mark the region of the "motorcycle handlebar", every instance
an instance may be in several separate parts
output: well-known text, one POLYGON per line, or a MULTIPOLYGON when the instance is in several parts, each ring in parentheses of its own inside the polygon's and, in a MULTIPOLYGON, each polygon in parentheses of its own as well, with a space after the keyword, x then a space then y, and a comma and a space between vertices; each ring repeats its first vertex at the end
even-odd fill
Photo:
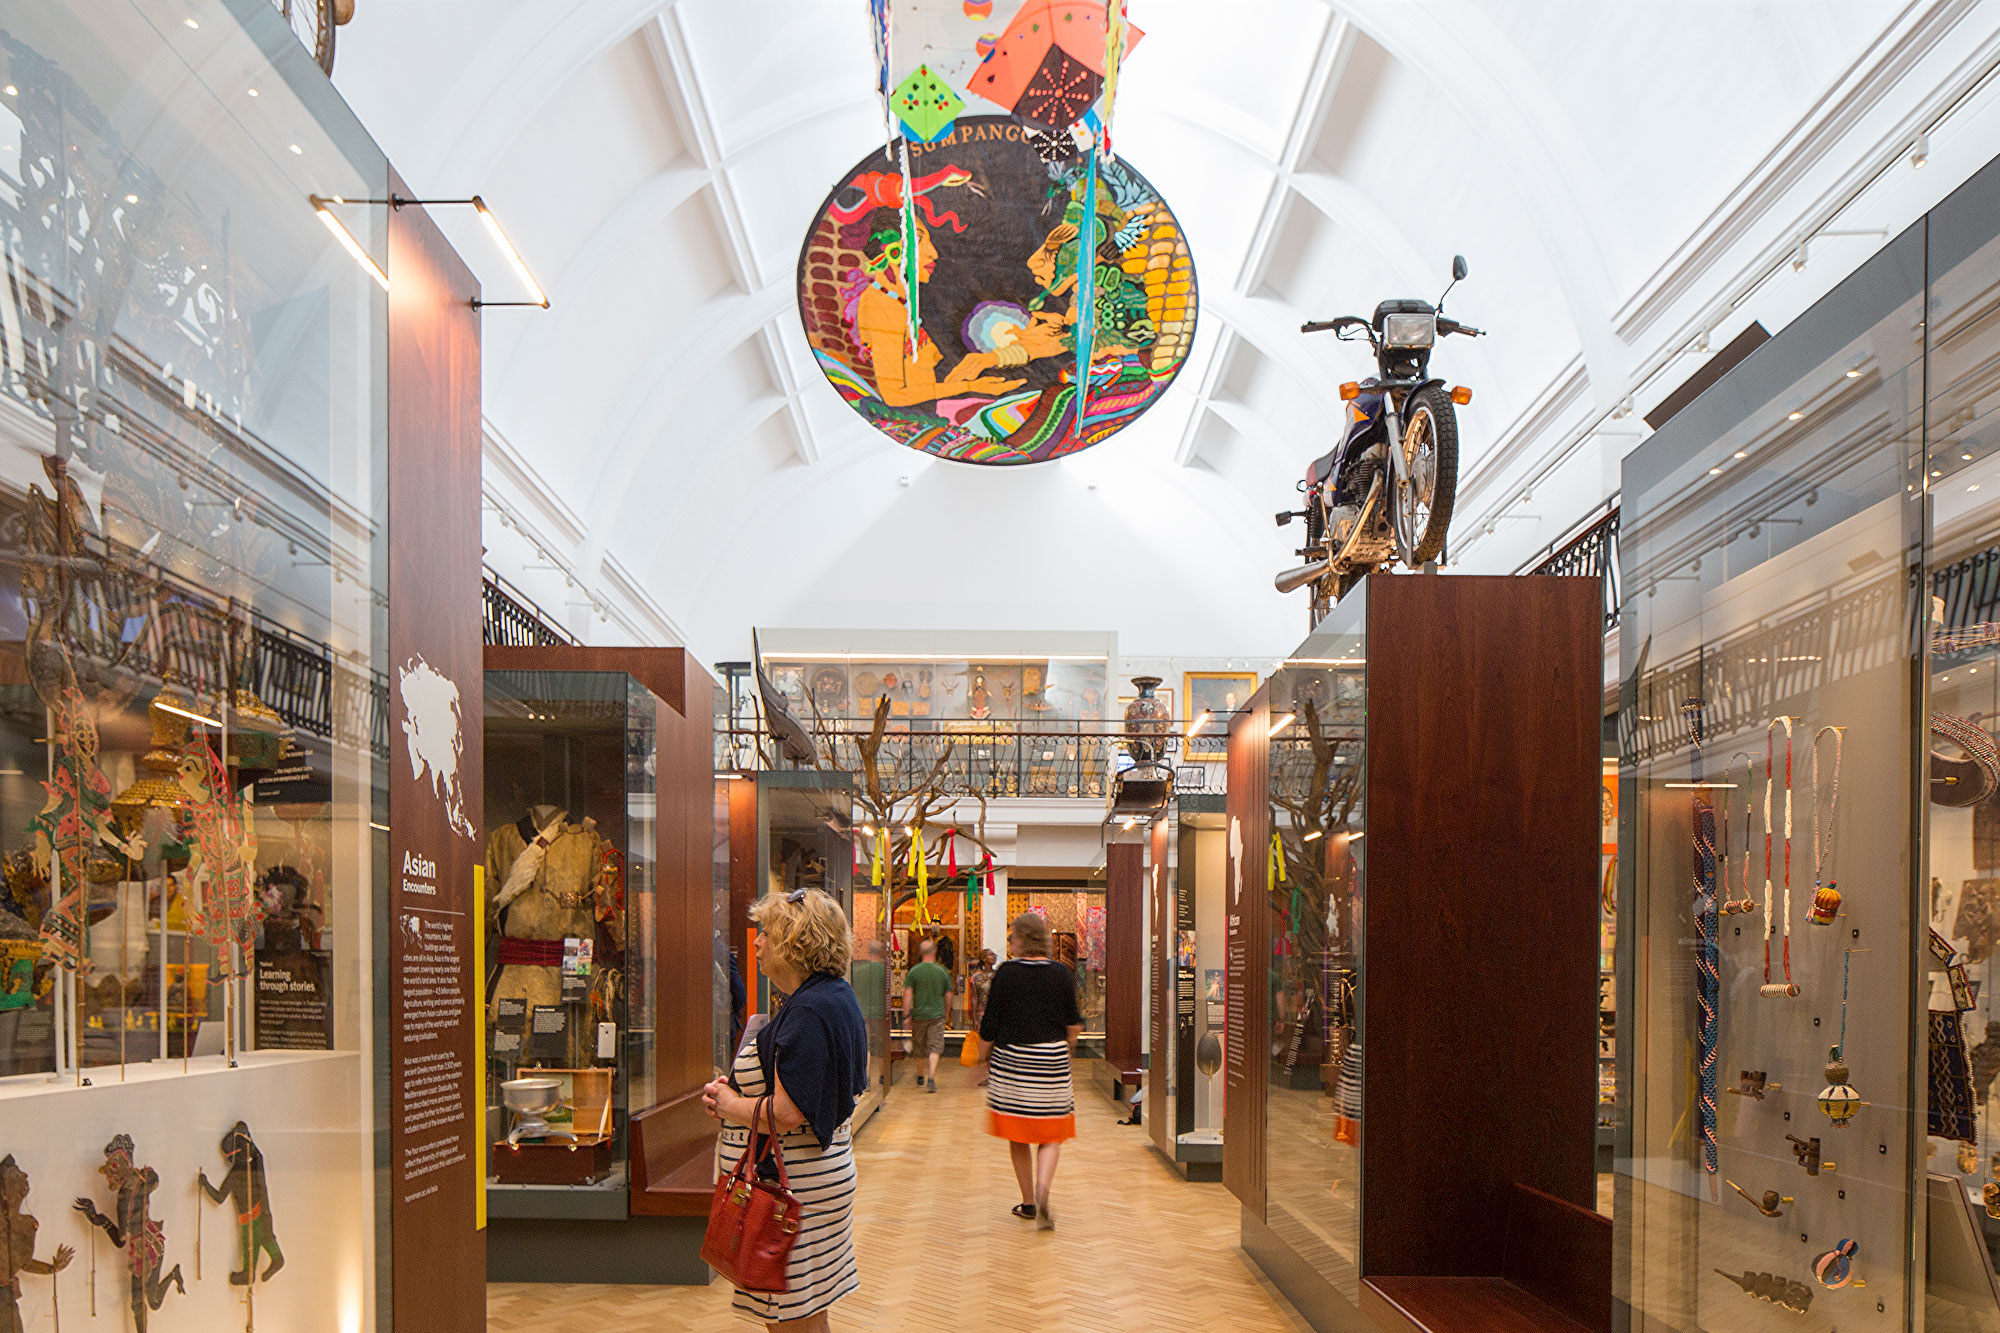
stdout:
POLYGON ((1438 320, 1438 329, 1441 334, 1450 334, 1457 333, 1475 337, 1483 336, 1484 331, 1441 316, 1438 320))
POLYGON ((1301 333, 1313 333, 1340 329, 1347 326, 1358 325, 1366 327, 1367 321, 1355 316, 1343 316, 1328 320, 1307 322, 1301 325, 1301 333))

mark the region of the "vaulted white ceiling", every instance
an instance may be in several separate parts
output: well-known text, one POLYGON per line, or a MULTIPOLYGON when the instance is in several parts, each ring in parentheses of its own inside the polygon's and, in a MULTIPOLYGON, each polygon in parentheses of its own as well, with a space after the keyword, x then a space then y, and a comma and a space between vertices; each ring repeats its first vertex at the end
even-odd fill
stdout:
MULTIPOLYGON (((1615 489, 1615 443, 1521 531, 1478 546, 1537 468, 1576 455, 1580 435, 1700 332, 1729 324, 1718 302, 1770 255, 1783 256, 1847 184, 1899 152, 1938 104, 2000 59, 2000 6, 1988 0, 1605 4, 1584 0, 1129 0, 1147 36, 1126 67, 1118 110, 1119 150, 1161 189, 1186 227, 1201 279, 1201 327, 1193 360, 1152 411, 1114 440, 1055 464, 1001 470, 938 462, 881 438, 845 408, 817 371, 794 312, 793 275, 800 239, 830 184, 882 138, 864 0, 363 0, 340 48, 335 82, 419 192, 484 194, 551 295, 552 310, 488 312, 485 347, 490 560, 594 640, 683 638, 709 658, 743 654, 750 625, 1116 630, 1128 652, 1281 653, 1301 635, 1303 607, 1270 589, 1298 531, 1273 528, 1308 460, 1332 446, 1339 383, 1367 369, 1356 349, 1297 333, 1301 319, 1365 311, 1387 295, 1436 296, 1455 251, 1473 266, 1451 307, 1493 336, 1440 349, 1438 370, 1477 389, 1461 420, 1464 559, 1502 569, 1615 489)), ((473 225, 444 219, 494 298, 512 294, 512 278, 473 225)))

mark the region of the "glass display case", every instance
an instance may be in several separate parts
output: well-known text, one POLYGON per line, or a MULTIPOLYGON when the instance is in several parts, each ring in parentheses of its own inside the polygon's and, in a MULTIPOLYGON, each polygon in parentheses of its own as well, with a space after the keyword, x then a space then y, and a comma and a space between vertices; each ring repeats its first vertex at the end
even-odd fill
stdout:
POLYGON ((1603 613, 1594 579, 1376 574, 1348 593, 1230 720, 1223 842, 1225 906, 1223 1182, 1242 1204, 1242 1246, 1317 1329, 1348 1329, 1367 1322, 1439 1330, 1484 1326, 1497 1308, 1518 1328, 1602 1328, 1609 1291, 1610 1220, 1595 1210, 1594 1144, 1600 937, 1603 613), (1559 1276, 1523 1255, 1564 1254, 1559 1276))
POLYGON ((624 1212, 628 1121, 658 1101, 656 1085, 658 866, 655 790, 661 700, 632 676, 620 671, 488 670, 485 674, 485 871, 488 947, 486 976, 489 1190, 552 1185, 596 1188, 624 1212))
POLYGON ((1619 1012, 1619 1087, 1630 1141, 1617 1153, 1618 1291, 1646 1326, 1663 1329, 1909 1329, 1924 1288, 1916 1201, 1924 1198, 1924 1015, 1914 1009, 1926 939, 1912 905, 1923 900, 1921 734, 1924 684, 1911 641, 1931 609, 1918 577, 1925 543, 1924 240, 1921 227, 1902 236, 1673 419, 1625 461, 1622 523, 1619 1012))
POLYGON ((1270 837, 1264 846, 1244 850, 1248 876, 1263 885, 1268 919, 1265 1112, 1268 1154, 1287 1168, 1269 1172, 1265 1222, 1275 1231, 1301 1238, 1314 1266, 1349 1302, 1359 1302, 1362 1046, 1360 999, 1365 952, 1361 932, 1364 903, 1367 612, 1365 592, 1344 600, 1266 684, 1269 713, 1267 805, 1270 837))
MULTIPOLYGON (((857 1130, 880 1105, 890 1079, 890 935, 881 892, 856 877, 852 778, 844 773, 766 771, 758 773, 758 884, 760 893, 786 893, 803 888, 823 890, 846 908, 855 938, 849 976, 869 1031, 869 1089, 854 1109, 853 1123, 857 1130)), ((752 981, 758 1012, 771 1012, 772 996, 768 981, 759 976, 752 981)))
POLYGON ((2000 1242, 2000 1110, 1990 1093, 2000 1058, 2000 1002, 1995 996, 1994 924, 1999 922, 2000 760, 1993 740, 2000 722, 2000 457, 1996 450, 1993 377, 2000 344, 1993 303, 2000 284, 2000 243, 1993 220, 2000 190, 1991 167, 1933 210, 1926 222, 1926 472, 1931 528, 1927 557, 1931 592, 1924 804, 1928 933, 1919 986, 1928 1050, 1927 1174, 1929 1178, 1927 1328, 2000 1329, 2000 1285, 1994 1277, 2000 1242))
MULTIPOLYGON (((381 900, 390 748, 385 528, 387 301, 311 216, 308 193, 380 196, 388 163, 335 98, 310 99, 273 71, 265 40, 289 41, 276 12, 191 0, 166 24, 150 5, 107 4, 11 7, 0 40, 0 217, 9 281, 0 284, 0 934, 0 1112, 12 1161, 33 1178, 46 1260, 59 1237, 111 1267, 101 1316, 126 1319, 124 1266, 158 1277, 194 1245, 196 1171, 231 1179, 230 1143, 253 1147, 293 1261, 254 1297, 269 1326, 360 1328, 372 1302, 375 1230, 364 1191, 371 1148, 369 939, 381 900), (68 1207, 80 1195, 104 1218, 144 1199, 110 1185, 131 1167, 177 1182, 185 1203, 152 1206, 160 1237, 151 1256, 118 1254, 112 1232, 68 1207)), ((160 1320, 184 1328, 241 1324, 244 1294, 216 1261, 166 1297, 160 1320)), ((6 1310, 39 1330, 58 1306, 82 1310, 84 1265, 31 1279, 15 1254, 0 1279, 6 1310)), ((384 254, 384 219, 361 214, 351 223, 362 246, 384 254)))

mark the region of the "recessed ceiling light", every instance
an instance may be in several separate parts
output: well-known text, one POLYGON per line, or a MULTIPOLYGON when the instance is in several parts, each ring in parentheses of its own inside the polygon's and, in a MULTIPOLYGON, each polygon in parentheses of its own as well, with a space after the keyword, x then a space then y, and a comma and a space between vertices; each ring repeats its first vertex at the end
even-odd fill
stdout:
POLYGON ((18 95, 18 90, 15 85, 9 84, 4 87, 5 94, 9 96, 14 96, 18 95))
POLYGON ((299 145, 295 144, 291 144, 289 147, 291 152, 295 155, 302 155, 303 151, 299 145))
POLYGON ((1972 458, 1972 454, 1968 453, 1961 453, 1961 459, 1965 461, 1970 461, 1972 458))
POLYGON ((1929 475, 1934 479, 1942 477, 1942 472, 1938 470, 1933 470, 1929 475))
POLYGON ((1802 419, 1803 413, 1799 411, 1790 412, 1788 419, 1794 421, 1802 419))
POLYGON ((135 204, 139 201, 137 194, 128 194, 125 198, 126 203, 135 204))
POLYGON ((1968 486, 1967 489, 1968 493, 1977 492, 1980 488, 1980 484, 1975 483, 1968 486))
POLYGON ((1743 459, 1747 457, 1747 452, 1740 450, 1735 452, 1733 456, 1737 459, 1743 459))
POLYGON ((1708 471, 1710 476, 1718 475, 1722 472, 1722 468, 1719 466, 1713 467, 1708 471))
POLYGON ((1860 377, 1861 371, 1856 367, 1845 372, 1847 378, 1851 379, 1860 377))
POLYGON ((200 25, 196 19, 189 17, 184 19, 184 26, 192 30, 198 30, 200 25))
POLYGON ((259 96, 259 90, 253 87, 248 89, 247 90, 247 95, 254 98, 259 96))

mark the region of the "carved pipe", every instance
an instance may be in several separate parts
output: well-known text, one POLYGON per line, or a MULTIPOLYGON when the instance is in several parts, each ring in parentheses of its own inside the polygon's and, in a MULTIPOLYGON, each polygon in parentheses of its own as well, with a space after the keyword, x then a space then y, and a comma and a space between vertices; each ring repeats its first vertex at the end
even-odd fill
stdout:
POLYGON ((1800 993, 1800 989, 1796 984, 1780 983, 1762 984, 1759 989, 1759 995, 1767 998, 1786 998, 1797 997, 1800 993))
POLYGON ((1290 569, 1275 576, 1274 585, 1279 593, 1289 593, 1318 579, 1328 572, 1329 561, 1322 559, 1290 569))

